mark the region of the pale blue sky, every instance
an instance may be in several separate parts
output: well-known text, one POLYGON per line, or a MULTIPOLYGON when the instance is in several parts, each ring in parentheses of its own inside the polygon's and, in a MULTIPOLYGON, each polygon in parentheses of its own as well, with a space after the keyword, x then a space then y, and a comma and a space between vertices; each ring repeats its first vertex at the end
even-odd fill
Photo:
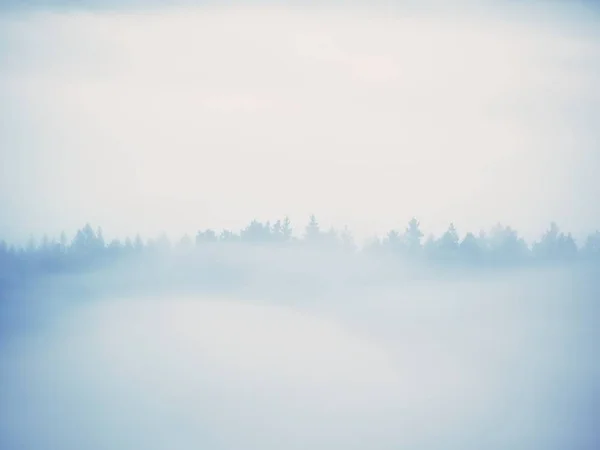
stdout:
POLYGON ((40 1, 23 10, 4 3, 0 18, 0 235, 15 240, 31 234, 70 232, 87 221, 102 225, 109 236, 141 231, 147 237, 164 229, 174 234, 210 227, 240 227, 253 218, 267 220, 289 215, 299 228, 314 212, 324 225, 349 226, 360 238, 401 226, 415 214, 427 232, 440 232, 452 220, 460 231, 486 229, 498 221, 515 226, 531 239, 541 233, 551 219, 579 235, 596 229, 600 221, 597 127, 600 122, 600 20, 591 5, 565 8, 565 3, 496 3, 494 7, 466 1, 453 13, 433 2, 415 9, 414 2, 369 6, 356 2, 350 7, 334 2, 305 7, 239 2, 238 6, 202 7, 187 1, 169 9, 157 1, 151 11, 131 2, 125 11, 90 1, 71 8, 40 1))

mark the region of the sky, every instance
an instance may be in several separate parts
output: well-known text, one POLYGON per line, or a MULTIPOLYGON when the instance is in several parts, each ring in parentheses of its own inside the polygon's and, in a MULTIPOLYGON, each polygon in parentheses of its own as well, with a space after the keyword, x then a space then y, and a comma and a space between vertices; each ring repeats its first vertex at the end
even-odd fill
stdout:
POLYGON ((289 215, 299 232, 313 212, 324 226, 349 227, 360 238, 402 227, 413 215, 420 219, 425 232, 440 233, 453 221, 461 234, 502 223, 516 227, 528 239, 538 238, 552 220, 578 237, 597 229, 600 222, 597 127, 600 122, 600 19, 593 2, 459 2, 453 11, 441 2, 340 3, 246 2, 150 2, 81 2, 41 1, 1 2, 0 25, 0 237, 19 241, 31 235, 72 233, 87 222, 102 226, 106 236, 142 235, 149 238, 163 231, 176 235, 207 228, 241 228, 252 219, 273 220, 289 215))

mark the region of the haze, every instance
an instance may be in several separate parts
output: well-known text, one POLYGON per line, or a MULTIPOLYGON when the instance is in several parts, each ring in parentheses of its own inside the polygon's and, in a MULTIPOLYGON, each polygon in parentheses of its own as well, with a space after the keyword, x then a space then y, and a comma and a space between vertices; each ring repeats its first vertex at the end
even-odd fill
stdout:
POLYGON ((293 268, 256 266, 252 278, 271 283, 235 286, 223 292, 165 293, 124 297, 114 289, 110 296, 105 295, 106 273, 93 278, 78 275, 76 280, 63 277, 16 293, 2 302, 0 441, 3 448, 126 449, 212 448, 217 449, 323 448, 444 448, 591 449, 597 448, 598 380, 600 369, 595 353, 598 318, 598 271, 564 266, 477 276, 470 274, 404 280, 396 284, 340 285, 331 280, 345 272, 342 264, 314 267, 308 257, 293 268), (284 276, 297 276, 301 265, 304 269, 306 294, 277 281, 284 276))
POLYGON ((0 450, 119 450, 454 449, 589 450, 599 449, 600 373, 597 345, 600 340, 600 196, 598 134, 600 119, 600 17, 595 2, 334 2, 257 2, 9 0, 0 3, 0 450))

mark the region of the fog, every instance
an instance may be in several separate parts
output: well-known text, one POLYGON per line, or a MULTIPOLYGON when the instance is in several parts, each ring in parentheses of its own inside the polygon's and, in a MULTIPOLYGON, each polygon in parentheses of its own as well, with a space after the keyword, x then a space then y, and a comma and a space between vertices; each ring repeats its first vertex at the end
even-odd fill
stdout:
POLYGON ((600 121, 600 9, 592 2, 425 1, 353 2, 194 1, 0 0, 0 450, 188 450, 385 449, 594 450, 599 448, 600 388, 600 230, 597 125, 600 121))
POLYGON ((138 280, 134 290, 106 281, 133 271, 134 267, 75 275, 50 277, 26 288, 4 292, 1 305, 0 398, 0 444, 1 448, 120 449, 218 449, 335 448, 502 449, 597 449, 600 366, 597 355, 599 308, 597 266, 576 264, 481 273, 472 271, 398 270, 396 281, 355 281, 358 268, 366 277, 382 269, 365 259, 346 266, 339 257, 324 253, 318 263, 297 253, 293 267, 262 263, 245 269, 245 281, 221 287, 179 289, 176 281, 144 293, 138 280))

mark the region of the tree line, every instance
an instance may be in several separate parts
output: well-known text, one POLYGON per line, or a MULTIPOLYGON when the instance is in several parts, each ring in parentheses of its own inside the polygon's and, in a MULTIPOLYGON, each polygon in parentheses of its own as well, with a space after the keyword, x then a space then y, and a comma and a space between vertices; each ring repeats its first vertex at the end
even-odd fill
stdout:
POLYGON ((139 235, 123 240, 114 239, 109 242, 105 239, 101 228, 94 229, 89 223, 78 230, 72 239, 68 240, 64 232, 57 240, 44 237, 38 241, 31 237, 27 245, 19 247, 0 241, 0 280, 28 277, 37 274, 67 273, 107 266, 112 263, 134 257, 149 259, 188 253, 201 253, 210 246, 243 245, 259 245, 272 248, 302 246, 346 252, 352 255, 369 255, 377 257, 396 257, 428 263, 477 265, 482 266, 512 265, 579 261, 600 262, 600 230, 593 233, 579 246, 570 233, 563 233, 556 223, 552 223, 539 239, 529 245, 512 227, 498 224, 488 232, 468 233, 461 239, 455 226, 452 222, 441 236, 430 235, 426 238, 417 219, 412 218, 403 229, 389 231, 385 236, 373 239, 359 248, 349 230, 323 229, 313 214, 299 236, 295 236, 289 217, 274 222, 253 220, 238 232, 227 230, 218 231, 207 229, 198 231, 195 236, 185 235, 172 243, 165 233, 156 238, 144 240, 139 235))

